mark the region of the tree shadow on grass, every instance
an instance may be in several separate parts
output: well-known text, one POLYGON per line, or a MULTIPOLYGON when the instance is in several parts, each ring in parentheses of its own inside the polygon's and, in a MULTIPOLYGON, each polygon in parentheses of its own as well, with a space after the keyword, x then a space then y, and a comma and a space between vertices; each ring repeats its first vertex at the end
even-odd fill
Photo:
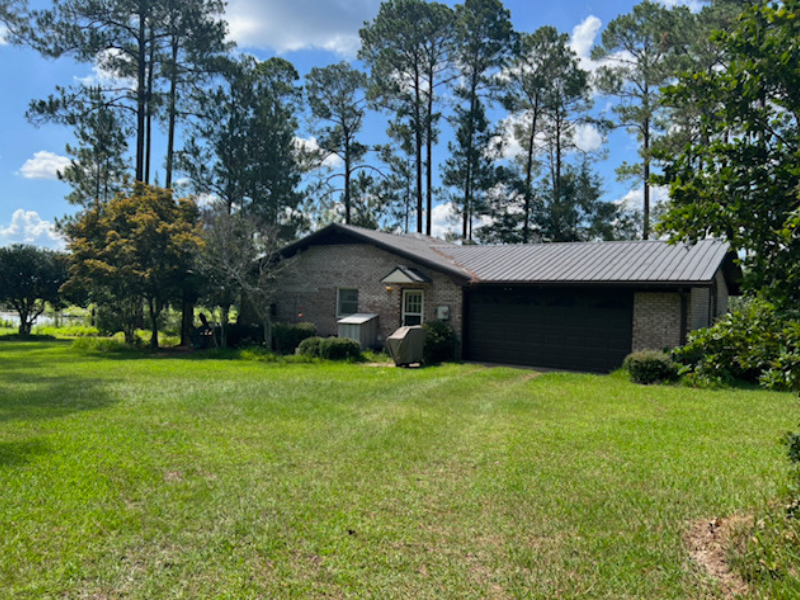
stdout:
POLYGON ((15 442, 0 442, 0 468, 8 466, 13 467, 23 466, 29 462, 30 458, 34 456, 48 453, 52 451, 50 445, 40 439, 30 439, 30 440, 15 442))
POLYGON ((3 370, 0 374, 0 423, 8 421, 27 421, 59 418, 83 411, 98 410, 114 404, 118 401, 108 391, 104 381, 88 378, 65 375, 49 376, 43 373, 35 373, 3 370))

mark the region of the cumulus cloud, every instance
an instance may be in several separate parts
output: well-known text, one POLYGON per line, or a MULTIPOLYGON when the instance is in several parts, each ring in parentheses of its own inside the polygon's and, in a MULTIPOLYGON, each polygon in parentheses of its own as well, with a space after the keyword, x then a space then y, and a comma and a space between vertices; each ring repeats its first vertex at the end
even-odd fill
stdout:
POLYGON ((48 151, 40 151, 35 153, 33 157, 29 159, 23 164, 18 173, 27 179, 34 179, 57 180, 57 171, 63 171, 70 163, 70 159, 48 151))
POLYGON ((325 49, 346 57, 355 57, 360 44, 358 33, 364 22, 370 20, 379 12, 380 0, 296 0, 289 2, 282 0, 230 0, 226 12, 231 38, 243 47, 268 48, 280 53, 311 48, 325 49))
POLYGON ((56 232, 52 223, 41 219, 37 212, 18 209, 13 214, 10 224, 6 226, 0 224, 0 246, 18 243, 31 244, 56 249, 62 249, 65 244, 63 238, 56 232))
POLYGON ((598 64, 591 59, 591 51, 602 25, 601 20, 594 15, 590 15, 575 27, 573 29, 570 41, 570 46, 578 56, 581 67, 585 70, 592 72, 597 68, 598 64))
POLYGON ((433 207, 431 214, 431 233, 433 237, 444 239, 447 233, 455 233, 458 231, 457 224, 459 218, 455 210, 455 205, 451 202, 446 202, 433 207))
POLYGON ((578 149, 584 152, 594 152, 600 149, 604 143, 604 138, 597 128, 589 124, 581 124, 576 127, 574 142, 578 149))

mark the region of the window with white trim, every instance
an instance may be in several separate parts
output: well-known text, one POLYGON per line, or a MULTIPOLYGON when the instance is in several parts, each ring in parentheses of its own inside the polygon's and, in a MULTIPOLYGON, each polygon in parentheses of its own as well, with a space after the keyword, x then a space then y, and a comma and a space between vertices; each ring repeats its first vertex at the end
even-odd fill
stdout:
POLYGON ((358 288, 337 288, 337 317, 343 317, 358 313, 358 288))
POLYGON ((403 292, 402 315, 402 325, 407 326, 420 325, 423 323, 424 301, 424 297, 423 290, 413 289, 405 289, 403 292))

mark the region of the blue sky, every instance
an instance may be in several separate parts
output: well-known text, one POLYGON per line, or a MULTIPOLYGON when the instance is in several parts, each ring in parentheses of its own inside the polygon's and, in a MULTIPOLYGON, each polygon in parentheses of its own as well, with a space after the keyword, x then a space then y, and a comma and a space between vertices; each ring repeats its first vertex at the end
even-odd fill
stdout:
MULTIPOLYGON (((30 100, 45 98, 59 85, 70 85, 77 79, 96 75, 91 64, 78 64, 67 58, 56 60, 45 59, 29 49, 0 45, 0 80, 7 83, 0 97, 0 245, 23 242, 58 248, 62 243, 53 230, 53 220, 75 211, 64 199, 69 187, 56 180, 55 172, 66 165, 65 145, 74 142, 70 128, 52 125, 36 127, 26 121, 25 112, 30 100)), ((291 61, 303 76, 314 66, 322 66, 343 60, 353 60, 358 49, 358 29, 378 13, 380 0, 229 0, 227 15, 230 26, 230 34, 242 50, 264 59, 278 54, 291 61)), ((635 3, 631 0, 534 2, 530 0, 505 0, 516 31, 532 32, 543 25, 552 25, 572 36, 573 47, 584 60, 586 68, 593 66, 588 58, 592 45, 599 41, 603 27, 616 16, 629 12, 635 3)), ((605 142, 609 158, 597 166, 604 179, 604 198, 610 201, 625 199, 634 207, 641 202, 641 189, 616 182, 614 168, 625 160, 635 160, 636 140, 623 131, 615 131, 605 142)), ((375 115, 367 121, 366 141, 383 139, 387 115, 375 115)), ((447 206, 441 205, 434 210, 434 233, 441 235, 449 228, 447 206)), ((157 163, 162 162, 164 140, 157 140, 153 155, 157 163)), ((435 158, 441 162, 446 158, 446 131, 435 158)), ((608 101, 598 97, 597 106, 601 111, 608 101)), ((662 0, 673 5, 677 0, 662 0)))

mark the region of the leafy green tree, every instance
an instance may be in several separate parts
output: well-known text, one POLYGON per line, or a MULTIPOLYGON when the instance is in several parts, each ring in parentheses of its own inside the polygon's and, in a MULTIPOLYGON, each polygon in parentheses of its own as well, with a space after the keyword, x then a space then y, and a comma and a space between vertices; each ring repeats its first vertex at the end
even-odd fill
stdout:
POLYGON ((670 185, 670 208, 658 227, 661 233, 670 233, 675 240, 696 241, 710 236, 728 240, 742 260, 746 275, 745 284, 750 291, 760 291, 782 306, 796 306, 800 298, 800 239, 797 233, 800 223, 800 171, 797 167, 797 158, 800 154, 800 98, 796 92, 800 87, 800 61, 793 60, 792 50, 800 37, 800 1, 789 0, 779 5, 760 3, 746 9, 732 31, 716 33, 712 39, 724 51, 727 66, 722 70, 706 70, 682 75, 679 82, 667 91, 665 101, 668 105, 693 103, 709 115, 700 122, 700 136, 679 154, 657 156, 663 165, 663 174, 656 182, 670 185))
POLYGON ((640 153, 642 161, 635 165, 623 164, 618 171, 621 178, 633 178, 642 181, 644 193, 643 237, 648 240, 650 232, 650 196, 651 150, 652 141, 658 133, 657 120, 659 109, 660 88, 674 78, 684 60, 687 46, 684 26, 691 21, 691 15, 685 5, 669 9, 651 0, 645 0, 633 8, 631 13, 617 17, 609 23, 602 35, 602 44, 593 48, 592 59, 604 61, 598 72, 596 83, 602 93, 617 97, 618 101, 613 110, 617 117, 617 124, 636 134, 641 144, 640 153))
POLYGON ((66 199, 72 204, 85 207, 106 203, 124 188, 129 167, 127 157, 126 126, 107 105, 105 95, 99 87, 90 89, 85 102, 75 107, 68 120, 76 127, 76 135, 79 144, 76 148, 67 144, 66 151, 72 158, 69 165, 62 171, 58 172, 58 177, 73 188, 66 199))
POLYGON ((473 216, 481 203, 480 195, 486 193, 495 183, 491 144, 497 135, 486 116, 486 106, 499 87, 498 72, 504 67, 513 48, 513 33, 509 13, 499 0, 466 0, 464 4, 456 6, 456 40, 455 63, 460 83, 454 90, 459 101, 453 121, 456 128, 456 140, 448 145, 452 156, 447 161, 443 179, 445 184, 457 188, 454 198, 458 198, 462 217, 462 239, 471 241, 473 216))
POLYGON ((0 247, 0 302, 9 306, 18 314, 20 320, 18 331, 21 336, 29 335, 34 322, 44 311, 47 303, 58 305, 61 300, 61 288, 68 278, 68 260, 65 254, 29 245, 16 244, 8 247, 0 247))
POLYGON ((158 347, 158 318, 169 302, 179 295, 200 241, 197 230, 198 210, 194 202, 187 199, 174 200, 171 191, 136 183, 130 196, 120 195, 105 204, 89 206, 63 227, 73 259, 70 286, 91 290, 92 299, 99 304, 109 304, 123 315, 126 341, 133 344, 137 312, 142 300, 146 303, 152 332, 151 347, 158 347))
POLYGON ((301 176, 295 141, 297 129, 296 115, 301 96, 296 84, 298 74, 289 62, 276 57, 260 63, 251 57, 244 57, 239 61, 231 63, 224 73, 224 83, 202 100, 199 106, 201 117, 193 129, 193 133, 179 157, 180 170, 187 175, 195 192, 219 199, 227 205, 229 212, 236 208, 255 214, 268 226, 279 228, 283 237, 291 237, 299 226, 297 208, 302 196, 297 191, 301 176))
POLYGON ((379 106, 398 115, 389 132, 404 146, 411 145, 416 174, 415 185, 417 232, 422 233, 427 208, 427 231, 430 232, 432 201, 432 146, 435 140, 435 127, 440 115, 434 112, 435 90, 447 80, 443 73, 450 67, 454 21, 451 9, 443 4, 421 0, 388 0, 382 3, 377 17, 360 30, 362 46, 359 55, 370 70, 370 84, 368 97, 379 106), (423 152, 427 147, 427 206, 425 202, 425 189, 423 152))
POLYGON ((364 73, 353 68, 346 61, 323 68, 313 67, 306 79, 306 91, 312 116, 317 122, 328 122, 327 126, 319 126, 313 131, 318 137, 317 141, 320 147, 326 154, 339 157, 343 163, 343 175, 344 181, 343 201, 345 212, 345 223, 350 224, 352 203, 351 183, 353 174, 365 166, 358 164, 367 152, 367 146, 359 142, 356 137, 362 127, 366 109, 366 97, 367 77, 364 73))

